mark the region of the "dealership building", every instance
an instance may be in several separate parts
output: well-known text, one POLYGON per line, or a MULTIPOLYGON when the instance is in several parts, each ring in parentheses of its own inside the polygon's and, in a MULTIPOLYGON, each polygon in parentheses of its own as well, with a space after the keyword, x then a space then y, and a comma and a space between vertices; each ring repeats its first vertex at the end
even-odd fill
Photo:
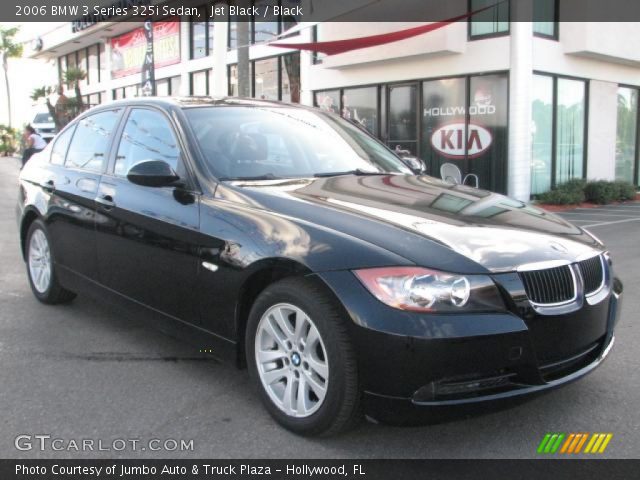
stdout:
MULTIPOLYGON (((524 200, 573 178, 624 180, 639 185, 640 23, 564 22, 563 11, 579 0, 536 0, 539 22, 508 21, 524 2, 512 0, 473 17, 412 38, 328 56, 309 51, 271 46, 269 42, 291 27, 294 33, 278 40, 283 43, 325 42, 401 31, 417 24, 394 22, 352 22, 296 23, 295 17, 275 17, 249 25, 251 91, 253 97, 313 105, 338 113, 358 123, 392 147, 408 150, 425 161, 428 173, 438 177, 442 163, 455 163, 464 174, 476 173, 481 188, 506 193, 524 200)), ((141 66, 145 47, 142 23, 113 21, 60 23, 41 33, 30 56, 47 60, 61 73, 68 68, 78 66, 88 73, 81 86, 86 103, 92 105, 141 95, 141 66)), ((205 16, 166 17, 153 23, 156 95, 233 95, 237 93, 237 21, 207 21, 205 16)), ((453 15, 482 8, 490 0, 456 0, 446 3, 453 15)))

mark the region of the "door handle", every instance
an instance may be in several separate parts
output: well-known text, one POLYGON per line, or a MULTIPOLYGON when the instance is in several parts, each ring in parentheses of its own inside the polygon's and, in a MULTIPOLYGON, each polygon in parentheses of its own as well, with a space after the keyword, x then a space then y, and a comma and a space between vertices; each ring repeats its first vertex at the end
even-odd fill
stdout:
POLYGON ((106 209, 110 209, 116 206, 112 196, 107 194, 104 195, 100 195, 96 197, 95 201, 106 209))
POLYGON ((54 181, 50 179, 50 180, 43 182, 40 185, 41 188, 49 193, 54 191, 55 185, 54 181))

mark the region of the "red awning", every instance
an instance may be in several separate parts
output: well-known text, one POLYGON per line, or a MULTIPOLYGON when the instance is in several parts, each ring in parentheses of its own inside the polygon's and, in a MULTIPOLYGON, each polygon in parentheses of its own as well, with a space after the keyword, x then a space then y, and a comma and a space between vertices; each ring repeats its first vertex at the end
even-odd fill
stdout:
POLYGON ((376 46, 394 42, 410 38, 439 29, 448 25, 464 19, 483 11, 496 6, 496 4, 445 20, 393 32, 388 33, 356 38, 332 41, 303 43, 280 43, 282 42, 269 43, 270 46, 302 50, 306 50, 323 53, 327 55, 333 55, 343 53, 354 50, 376 46))

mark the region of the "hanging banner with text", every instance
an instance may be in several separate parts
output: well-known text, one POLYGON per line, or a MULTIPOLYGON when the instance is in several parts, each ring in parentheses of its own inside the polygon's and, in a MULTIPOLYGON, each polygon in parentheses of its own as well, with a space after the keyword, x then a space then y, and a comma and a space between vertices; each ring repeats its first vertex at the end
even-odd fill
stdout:
MULTIPOLYGON (((147 43, 144 28, 141 27, 130 32, 111 39, 111 74, 113 79, 140 73, 144 63, 147 50, 147 43)), ((180 28, 178 19, 153 23, 153 47, 155 68, 159 68, 180 62, 180 28)))

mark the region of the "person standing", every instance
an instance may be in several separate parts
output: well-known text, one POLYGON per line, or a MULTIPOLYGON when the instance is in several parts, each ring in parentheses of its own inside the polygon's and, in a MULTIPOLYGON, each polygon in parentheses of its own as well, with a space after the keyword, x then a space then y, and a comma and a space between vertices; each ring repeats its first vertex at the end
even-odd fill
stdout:
POLYGON ((22 158, 22 164, 23 168, 26 163, 34 154, 42 151, 47 145, 45 141, 36 131, 32 126, 29 125, 25 127, 23 136, 24 136, 26 146, 22 158))

